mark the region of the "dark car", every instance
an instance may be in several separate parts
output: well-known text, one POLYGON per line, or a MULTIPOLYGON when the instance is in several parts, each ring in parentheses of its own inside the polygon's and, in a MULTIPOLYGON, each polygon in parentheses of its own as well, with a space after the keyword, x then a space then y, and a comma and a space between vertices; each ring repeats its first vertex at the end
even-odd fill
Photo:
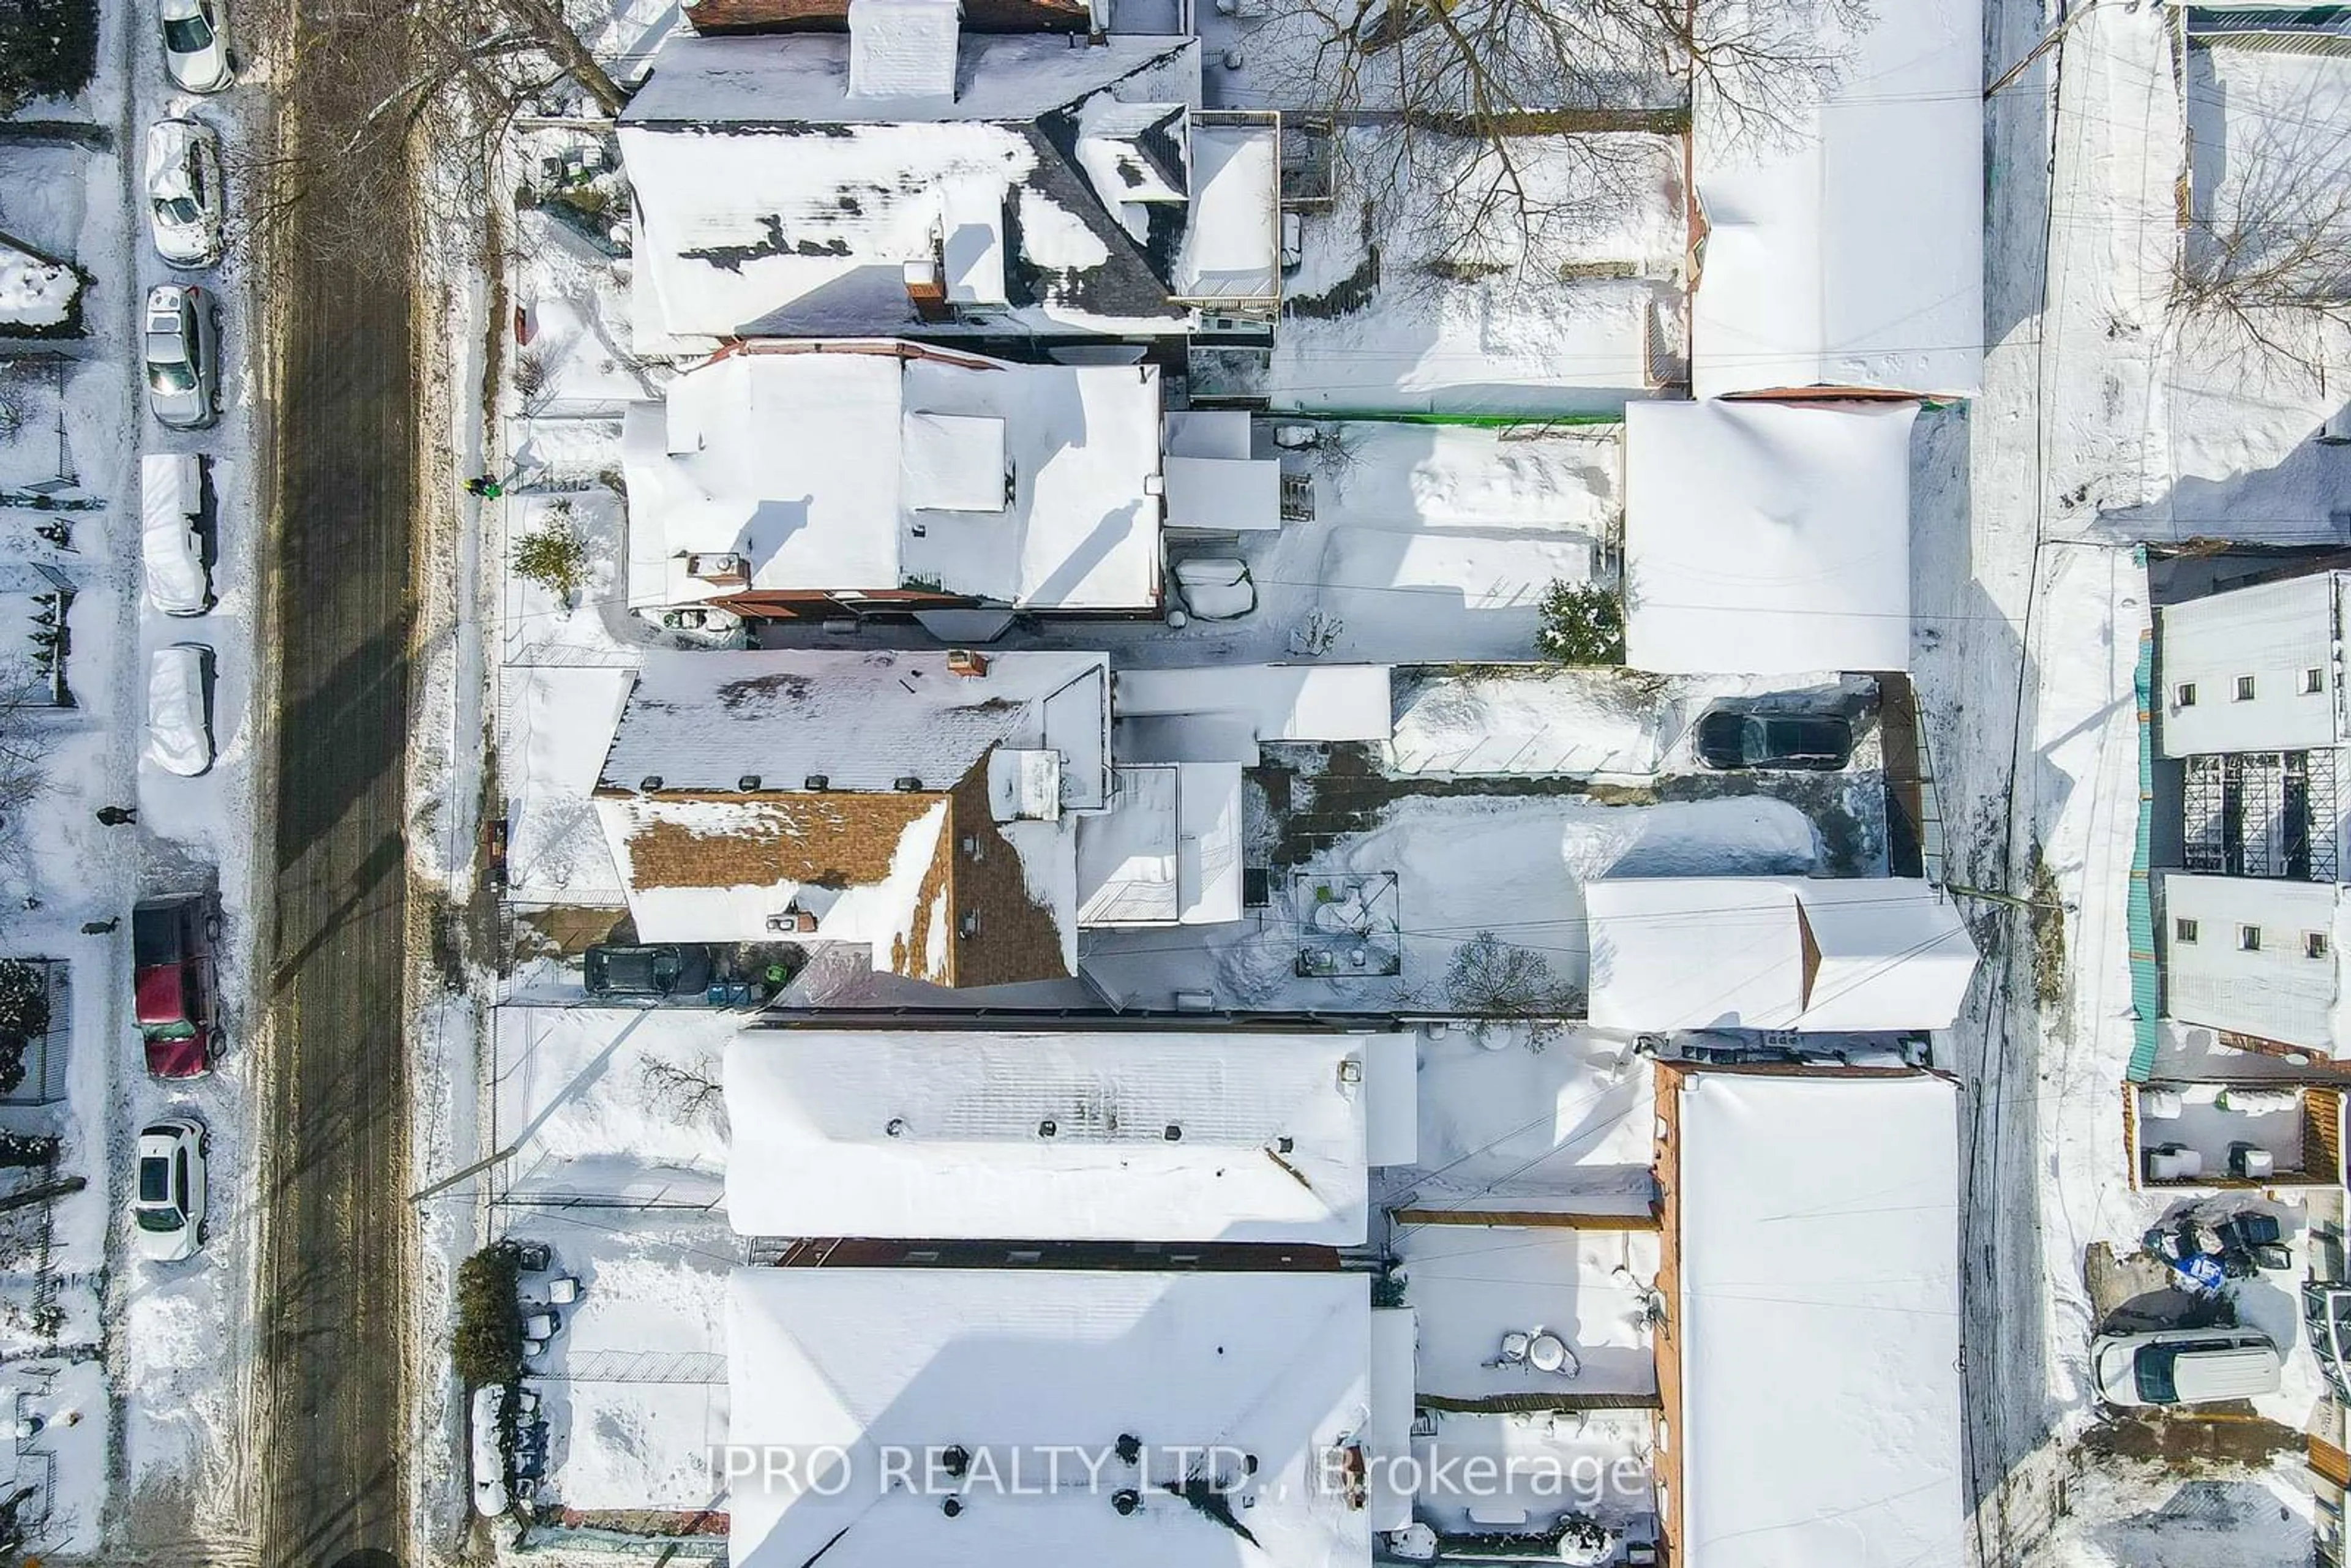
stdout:
POLYGON ((208 1071, 223 1048, 217 1020, 217 988, 212 942, 218 927, 210 894, 192 894, 141 901, 133 907, 134 1015, 142 1039, 147 1071, 159 1079, 195 1078, 208 1071))
POLYGON ((1697 753, 1707 767, 1721 769, 1768 768, 1836 770, 1846 766, 1855 742, 1850 721, 1836 715, 1770 714, 1718 709, 1705 715, 1698 727, 1697 753))
POLYGON ((710 984, 714 967, 710 948, 702 946, 664 944, 639 946, 601 945, 589 947, 585 958, 585 987, 591 997, 654 998, 700 995, 710 984))

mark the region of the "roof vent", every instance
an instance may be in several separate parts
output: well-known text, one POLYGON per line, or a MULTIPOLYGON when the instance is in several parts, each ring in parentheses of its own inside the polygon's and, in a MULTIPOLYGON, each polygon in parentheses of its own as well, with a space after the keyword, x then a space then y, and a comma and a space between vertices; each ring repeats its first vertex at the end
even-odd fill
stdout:
POLYGON ((1141 1456, 1141 1440, 1134 1435, 1122 1433, 1114 1443, 1114 1453, 1122 1463, 1132 1466, 1137 1463, 1141 1456))
POLYGON ((1183 1134, 1179 1124, 1171 1123, 1165 1127, 1163 1135, 1165 1140, 1171 1143, 1180 1142, 1183 1134))
POLYGON ((1120 1489, 1113 1494, 1112 1503, 1115 1511, 1122 1516, 1130 1516, 1136 1512, 1142 1500, 1139 1492, 1134 1489, 1120 1489))
POLYGON ((893 1117, 885 1125, 884 1131, 886 1135, 893 1138, 903 1136, 907 1129, 907 1124, 904 1118, 893 1117))
POLYGON ((922 779, 916 775, 898 776, 893 781, 893 788, 900 792, 917 792, 923 789, 922 779))
POLYGON ((1040 1122, 1039 1128, 1039 1136, 1045 1138, 1052 1138, 1057 1134, 1058 1127, 1056 1121, 1049 1118, 1040 1122))
POLYGON ((811 792, 822 792, 829 789, 829 776, 822 774, 810 774, 803 779, 803 789, 811 792))
POLYGON ((939 1458, 942 1468, 952 1477, 961 1479, 970 1469, 971 1457, 968 1451, 960 1445, 950 1445, 940 1452, 939 1458))
POLYGON ((957 1497, 950 1496, 942 1503, 942 1511, 946 1517, 952 1519, 957 1517, 964 1510, 964 1505, 957 1497))
POLYGON ((643 792, 652 792, 661 789, 664 781, 660 774, 648 774, 640 780, 639 789, 643 792))
POLYGON ((1294 1151, 1294 1139, 1287 1134, 1277 1137, 1276 1144, 1277 1152, 1285 1155, 1294 1151))
POLYGON ((738 779, 737 789, 741 792, 752 792, 759 789, 762 782, 761 776, 757 774, 745 774, 738 779))
POLYGON ((962 916, 959 924, 960 935, 966 938, 977 938, 980 930, 980 918, 978 911, 967 911, 962 916))

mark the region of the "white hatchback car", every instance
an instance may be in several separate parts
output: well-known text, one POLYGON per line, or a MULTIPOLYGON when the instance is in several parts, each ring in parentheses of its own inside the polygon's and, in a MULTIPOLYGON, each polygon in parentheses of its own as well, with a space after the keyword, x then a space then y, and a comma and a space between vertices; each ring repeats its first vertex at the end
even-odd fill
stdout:
POLYGON ((147 756, 160 768, 183 777, 194 777, 208 771, 215 758, 209 715, 213 650, 204 643, 182 643, 157 649, 152 656, 149 685, 147 756))
POLYGON ((225 89, 234 80, 223 18, 214 0, 159 0, 158 8, 167 72, 174 85, 189 92, 210 93, 225 89))
POLYGON ((176 267, 206 267, 221 258, 225 213, 219 135, 212 127, 193 119, 172 118, 156 122, 147 133, 144 171, 152 237, 159 256, 176 267))
POLYGON ((202 1124, 190 1117, 171 1117, 146 1125, 138 1139, 134 1213, 139 1253, 158 1262, 180 1261, 193 1256, 203 1246, 205 1237, 207 1133, 202 1124))

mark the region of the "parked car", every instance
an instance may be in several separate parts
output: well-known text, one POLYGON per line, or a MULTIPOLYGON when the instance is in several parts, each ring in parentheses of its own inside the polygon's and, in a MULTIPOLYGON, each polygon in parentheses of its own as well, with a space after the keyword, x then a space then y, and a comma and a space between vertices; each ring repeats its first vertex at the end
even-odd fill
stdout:
POLYGON ((221 9, 211 0, 159 0, 158 9, 167 72, 174 85, 189 92, 210 93, 228 88, 234 78, 221 9))
POLYGON ((1715 708, 1699 720, 1696 745, 1699 759, 1708 767, 1719 769, 1767 768, 1834 770, 1844 768, 1850 758, 1855 738, 1849 720, 1834 714, 1776 714, 1715 708))
POLYGON ((2099 1396, 2119 1406, 2186 1405, 2249 1398, 2274 1392, 2282 1384, 2282 1363, 2276 1348, 2266 1336, 2248 1329, 2213 1328, 2100 1335, 2092 1347, 2094 1378, 2099 1396))
POLYGON ((141 1035, 147 1072, 160 1079, 186 1079, 207 1073, 223 1047, 217 1019, 218 998, 214 948, 218 921, 210 894, 183 894, 140 901, 132 911, 135 1018, 141 1035))
POLYGON ((159 423, 179 430, 209 427, 217 417, 219 350, 215 312, 208 295, 193 285, 161 285, 148 291, 144 322, 144 358, 151 411, 159 423))
POLYGON ((203 643, 182 643, 157 649, 152 655, 148 693, 148 758, 162 768, 183 777, 197 777, 211 768, 214 757, 211 725, 212 648, 203 643))
POLYGON ((158 253, 172 267, 207 267, 221 256, 225 211, 219 136, 212 127, 193 119, 171 117, 151 126, 146 141, 144 168, 152 239, 158 253))
POLYGON ((142 457, 141 486, 143 579, 147 599, 160 612, 175 617, 201 616, 212 607, 214 601, 198 527, 203 504, 204 458, 189 454, 151 454, 142 457))
POLYGON ((710 984, 714 968, 711 949, 700 945, 661 945, 641 946, 599 945, 589 948, 585 956, 585 986, 590 997, 655 998, 700 995, 710 984))
POLYGON ((205 1239, 207 1131, 191 1116, 164 1118, 144 1127, 138 1141, 134 1216, 139 1252, 152 1261, 169 1262, 190 1259, 201 1249, 205 1239))

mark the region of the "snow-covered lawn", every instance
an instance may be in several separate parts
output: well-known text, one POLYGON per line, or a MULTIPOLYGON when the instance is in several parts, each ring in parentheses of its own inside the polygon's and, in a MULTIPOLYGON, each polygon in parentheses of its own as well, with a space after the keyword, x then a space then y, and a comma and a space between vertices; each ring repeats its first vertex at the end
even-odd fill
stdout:
POLYGON ((505 1199, 708 1205, 719 1198, 727 1150, 725 1113, 717 1093, 726 1041, 742 1026, 743 1014, 709 1009, 508 1005, 496 1009, 494 1121, 490 1135, 506 1156, 496 1186, 505 1199))
POLYGON ((1526 163, 1536 182, 1531 232, 1497 223, 1497 235, 1462 240, 1459 215, 1443 209, 1460 171, 1420 161, 1396 177, 1383 158, 1384 131, 1358 130, 1333 204, 1303 217, 1300 268, 1284 279, 1285 314, 1277 334, 1270 388, 1277 410, 1615 416, 1629 400, 1656 396, 1677 368, 1685 335, 1681 260, 1685 248, 1679 152, 1667 139, 1625 135, 1599 138, 1598 169, 1565 149, 1530 144, 1526 163))

